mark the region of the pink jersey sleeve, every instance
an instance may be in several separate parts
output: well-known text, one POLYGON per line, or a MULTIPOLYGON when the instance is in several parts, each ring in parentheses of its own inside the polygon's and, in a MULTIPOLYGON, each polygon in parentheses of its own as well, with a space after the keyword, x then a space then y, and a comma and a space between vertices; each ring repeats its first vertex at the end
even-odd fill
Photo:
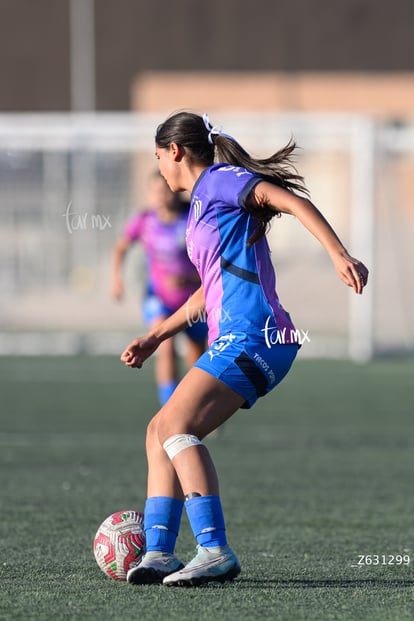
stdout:
POLYGON ((133 216, 127 223, 124 229, 123 234, 125 238, 132 242, 137 241, 141 238, 142 234, 143 227, 147 212, 143 212, 133 216))

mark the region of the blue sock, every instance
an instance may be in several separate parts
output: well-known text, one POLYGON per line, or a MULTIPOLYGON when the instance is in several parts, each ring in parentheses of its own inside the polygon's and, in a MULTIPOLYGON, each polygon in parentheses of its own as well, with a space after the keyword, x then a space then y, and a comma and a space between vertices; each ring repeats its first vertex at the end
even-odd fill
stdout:
POLYGON ((188 499, 185 503, 186 510, 189 521, 195 537, 200 545, 207 547, 225 546, 227 542, 226 538, 224 518, 219 496, 201 496, 188 499))
POLYGON ((144 526, 146 537, 146 551, 159 551, 173 553, 179 530, 183 506, 183 501, 173 498, 162 496, 156 496, 147 499, 144 512, 144 526))
POLYGON ((158 397, 161 405, 164 405, 168 400, 174 391, 178 384, 178 382, 176 381, 172 381, 170 382, 169 382, 158 385, 158 397))

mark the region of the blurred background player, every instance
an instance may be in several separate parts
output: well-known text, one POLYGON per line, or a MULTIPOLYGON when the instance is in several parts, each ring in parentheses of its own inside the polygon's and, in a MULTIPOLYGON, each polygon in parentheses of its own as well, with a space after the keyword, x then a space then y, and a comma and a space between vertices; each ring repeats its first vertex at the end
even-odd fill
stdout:
MULTIPOLYGON (((126 255, 132 244, 140 242, 144 247, 146 266, 146 290, 143 305, 143 315, 148 327, 153 329, 185 303, 192 294, 200 285, 198 273, 188 258, 185 239, 188 211, 188 205, 172 192, 159 173, 155 172, 150 178, 148 192, 149 207, 131 218, 127 223, 121 236, 114 245, 112 255, 111 294, 114 300, 121 301, 125 291, 123 275, 123 267, 126 255)), ((163 342, 158 351, 155 363, 155 373, 159 400, 162 405, 167 401, 178 384, 179 368, 174 339, 170 338, 163 342)), ((186 365, 190 368, 204 352, 206 347, 207 326, 205 321, 191 321, 185 332, 186 337, 185 350, 186 365)))

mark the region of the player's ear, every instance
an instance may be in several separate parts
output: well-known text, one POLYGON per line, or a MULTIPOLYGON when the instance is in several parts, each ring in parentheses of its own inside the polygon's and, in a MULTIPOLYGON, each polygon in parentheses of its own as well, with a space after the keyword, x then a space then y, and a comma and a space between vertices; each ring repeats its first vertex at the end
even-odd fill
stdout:
POLYGON ((185 149, 183 146, 173 142, 171 143, 170 144, 170 152, 172 157, 174 161, 181 161, 185 153, 185 149))

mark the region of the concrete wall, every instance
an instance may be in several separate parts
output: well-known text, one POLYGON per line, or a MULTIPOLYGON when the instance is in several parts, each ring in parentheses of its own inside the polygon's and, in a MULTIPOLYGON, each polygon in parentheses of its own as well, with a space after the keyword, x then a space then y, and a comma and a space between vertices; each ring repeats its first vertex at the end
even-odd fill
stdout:
MULTIPOLYGON (((244 0, 210 0, 209 4, 188 0, 95 0, 96 106, 98 110, 127 110, 130 106, 132 84, 137 75, 151 71, 229 72, 240 73, 270 72, 289 76, 327 73, 362 73, 360 81, 365 82, 364 75, 380 72, 389 74, 414 72, 414 39, 411 32, 414 19, 414 3, 410 0, 325 0, 256 0, 253 4, 244 0)), ((0 111, 69 110, 71 103, 70 94, 69 11, 71 0, 0 0, 0 111)), ((293 83, 291 92, 284 78, 283 90, 278 96, 285 105, 296 105, 301 96, 305 106, 304 84, 293 83)))
POLYGON ((395 122, 414 119, 414 73, 318 72, 296 72, 292 74, 277 72, 143 72, 134 80, 131 91, 131 109, 142 111, 171 111, 182 108, 192 108, 198 110, 229 110, 237 112, 256 111, 290 111, 355 112, 368 114, 395 122))

